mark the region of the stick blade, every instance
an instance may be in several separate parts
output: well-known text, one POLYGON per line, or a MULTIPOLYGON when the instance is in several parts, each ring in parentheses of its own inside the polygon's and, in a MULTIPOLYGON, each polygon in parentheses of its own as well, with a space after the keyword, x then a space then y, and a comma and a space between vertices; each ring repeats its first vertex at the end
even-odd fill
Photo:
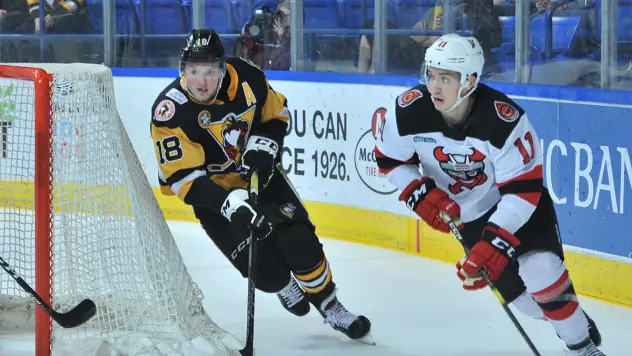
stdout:
POLYGON ((254 356, 254 351, 252 346, 247 345, 244 349, 240 350, 239 349, 240 355, 245 356, 254 356))
POLYGON ((72 309, 66 313, 62 313, 54 312, 52 318, 61 326, 65 328, 70 328, 78 326, 83 324, 93 317, 96 313, 97 309, 95 303, 89 299, 85 299, 72 309))

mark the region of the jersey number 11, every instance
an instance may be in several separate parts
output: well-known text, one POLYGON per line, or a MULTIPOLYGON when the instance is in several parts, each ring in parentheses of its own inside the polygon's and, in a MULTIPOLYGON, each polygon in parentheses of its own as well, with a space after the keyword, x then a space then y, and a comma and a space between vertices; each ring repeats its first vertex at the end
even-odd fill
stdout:
POLYGON ((524 138, 528 143, 530 147, 531 154, 527 151, 523 142, 523 138, 519 138, 513 143, 518 149, 523 158, 523 162, 525 165, 529 164, 535 155, 535 149, 533 139, 531 132, 527 132, 524 137, 524 138))

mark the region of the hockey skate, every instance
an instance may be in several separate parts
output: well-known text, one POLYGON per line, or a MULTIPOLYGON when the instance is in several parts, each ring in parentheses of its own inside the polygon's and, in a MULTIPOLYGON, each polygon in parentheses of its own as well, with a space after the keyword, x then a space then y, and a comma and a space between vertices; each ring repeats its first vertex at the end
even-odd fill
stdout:
MULTIPOLYGON (((589 335, 590 339, 596 347, 601 346, 602 338, 600 333, 597 327, 595 322, 590 318, 586 312, 582 310, 582 311, 587 319, 589 325, 588 328, 589 335)), ((559 334, 558 337, 559 339, 559 334)))
POLYGON ((584 314, 586 317, 588 321, 589 325, 588 329, 590 338, 596 347, 597 346, 601 346, 601 344, 602 340, 601 335, 597 327, 595 322, 584 312, 584 314))
POLYGON ((375 345, 375 341, 370 334, 371 324, 369 320, 365 317, 356 315, 348 311, 340 302, 336 296, 336 290, 322 302, 321 307, 318 309, 324 319, 324 323, 329 323, 334 329, 343 333, 350 338, 356 341, 372 345, 375 345))
POLYGON ((589 336, 587 339, 579 344, 575 345, 567 345, 566 355, 571 356, 605 356, 605 354, 600 351, 589 336))
POLYGON ((277 295, 283 307, 291 313, 297 316, 303 316, 309 313, 310 309, 310 304, 306 298, 303 290, 292 276, 290 283, 283 289, 277 293, 277 295))

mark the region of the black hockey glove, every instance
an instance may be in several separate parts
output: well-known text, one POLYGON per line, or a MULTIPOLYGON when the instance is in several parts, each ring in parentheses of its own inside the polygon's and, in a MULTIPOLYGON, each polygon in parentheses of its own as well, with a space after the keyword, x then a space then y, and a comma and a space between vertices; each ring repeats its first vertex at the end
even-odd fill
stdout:
POLYGON ((262 240, 269 236, 272 231, 272 225, 256 204, 249 198, 247 189, 236 189, 231 191, 221 208, 222 215, 228 219, 233 224, 238 224, 242 226, 247 226, 254 234, 258 240, 262 240))
POLYGON ((275 162, 279 147, 277 143, 273 140, 262 136, 253 135, 249 139, 246 145, 245 150, 241 158, 241 167, 240 172, 242 179, 249 181, 253 171, 257 171, 259 175, 260 184, 263 189, 269 182, 273 175, 275 162))

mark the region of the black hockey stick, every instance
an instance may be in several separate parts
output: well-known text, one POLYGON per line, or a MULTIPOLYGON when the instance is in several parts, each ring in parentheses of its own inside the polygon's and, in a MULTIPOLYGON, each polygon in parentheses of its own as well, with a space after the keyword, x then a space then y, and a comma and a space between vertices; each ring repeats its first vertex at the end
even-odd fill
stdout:
MULTIPOLYGON (((521 335, 535 356, 541 356, 541 355, 526 332, 521 325, 498 290, 496 289, 486 273, 482 271, 481 273, 482 277, 491 289, 493 293, 498 299, 503 309, 510 319, 513 324, 521 335)), ((466 245, 461 234, 456 225, 454 220, 443 211, 441 214, 442 219, 448 224, 453 234, 462 245, 467 255, 470 255, 470 250, 466 245)))
POLYGON ((38 295, 26 281, 18 275, 16 271, 0 256, 0 264, 5 271, 10 274, 20 287, 36 299, 44 311, 61 326, 65 328, 72 328, 83 324, 93 317, 96 313, 96 305, 91 299, 85 299, 68 312, 60 313, 56 311, 38 295))
MULTIPOLYGON (((255 306, 255 286, 256 270, 257 248, 257 236, 255 236, 251 229, 250 234, 250 240, 248 264, 248 294, 247 317, 247 325, 246 346, 239 352, 243 356, 254 356, 254 328, 255 306)), ((256 205, 259 192, 258 174, 255 170, 250 177, 249 196, 256 205)))

